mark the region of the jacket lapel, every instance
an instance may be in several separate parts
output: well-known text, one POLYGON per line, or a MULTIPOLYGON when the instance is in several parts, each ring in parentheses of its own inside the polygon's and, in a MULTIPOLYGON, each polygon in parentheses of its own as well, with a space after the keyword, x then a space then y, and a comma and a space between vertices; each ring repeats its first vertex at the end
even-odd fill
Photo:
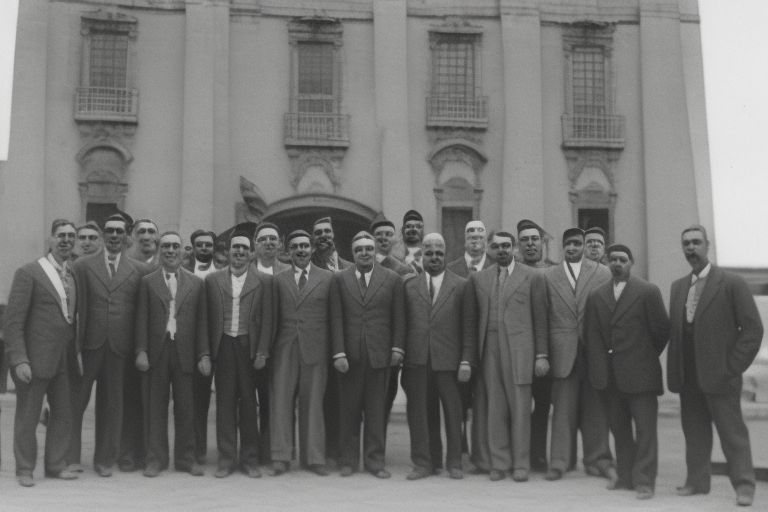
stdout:
MULTIPOLYGON (((431 307, 431 316, 435 315, 447 301, 452 294, 456 285, 456 283, 452 277, 448 272, 445 272, 442 284, 438 294, 434 303, 431 307)), ((427 298, 429 301, 429 296, 427 292, 427 298)))
POLYGON ((43 286, 55 299, 58 304, 61 299, 55 287, 46 273, 43 269, 39 262, 34 268, 35 277, 43 286))
POLYGON ((563 262, 560 262, 553 273, 553 284, 558 293, 562 298, 564 302, 574 315, 576 314, 576 299, 574 293, 567 276, 566 276, 563 262))
POLYGON ((505 283, 502 298, 502 304, 506 304, 510 298, 525 280, 524 270, 520 268, 518 263, 515 263, 515 266, 512 272, 508 277, 505 283))
POLYGON ((351 295, 359 304, 364 305, 365 303, 362 296, 362 291, 358 282, 356 276, 354 268, 350 268, 343 271, 343 280, 348 290, 351 295))
POLYGON ((379 265, 375 264, 371 273, 371 277, 365 294, 364 301, 367 304, 376 293, 379 288, 380 288, 384 281, 384 271, 379 265))
MULTIPOLYGON (((178 312, 181 306, 190 293, 192 288, 192 276, 182 269, 180 267, 177 273, 177 289, 175 303, 175 312, 178 312)), ((170 297, 170 290, 169 295, 170 297)))
MULTIPOLYGON (((259 286, 260 282, 257 271, 248 271, 246 277, 240 296, 241 300, 245 296, 252 292, 259 286)), ((229 283, 231 294, 231 279, 229 283)))
MULTIPOLYGON (((632 278, 630 278, 627 282, 616 304, 611 321, 612 325, 618 322, 629 309, 639 298, 638 289, 632 278)), ((613 296, 613 281, 611 280, 608 284, 609 293, 612 298, 613 296)))
POLYGON ((300 305, 304 300, 319 283, 320 282, 319 271, 321 270, 310 263, 310 269, 308 273, 307 280, 303 289, 299 291, 298 286, 293 278, 293 267, 291 267, 291 280, 293 285, 292 290, 295 290, 296 294, 295 297, 297 305, 300 305))
MULTIPOLYGON (((168 312, 169 306, 171 299, 171 295, 165 280, 164 271, 161 269, 153 273, 149 278, 149 285, 154 292, 161 298, 164 309, 168 312)), ((177 297, 178 295, 178 287, 177 289, 177 297)))
MULTIPOLYGON (((109 290, 113 291, 117 288, 133 273, 134 269, 127 256, 123 253, 120 258, 119 264, 115 274, 109 282, 109 290)), ((104 264, 102 261, 102 267, 104 264)), ((106 273, 106 266, 105 271, 106 273)))
POLYGON ((582 260, 581 268, 579 276, 577 280, 576 289, 576 304, 582 306, 585 304, 588 293, 590 281, 594 278, 597 268, 594 262, 584 257, 582 260))
MULTIPOLYGON (((701 316, 711 302, 717 292, 721 287, 721 282, 723 278, 723 274, 716 267, 712 266, 710 271, 704 283, 704 287, 699 298, 694 315, 694 321, 701 316)), ((684 293, 683 306, 685 308, 685 302, 687 299, 687 293, 684 293)))

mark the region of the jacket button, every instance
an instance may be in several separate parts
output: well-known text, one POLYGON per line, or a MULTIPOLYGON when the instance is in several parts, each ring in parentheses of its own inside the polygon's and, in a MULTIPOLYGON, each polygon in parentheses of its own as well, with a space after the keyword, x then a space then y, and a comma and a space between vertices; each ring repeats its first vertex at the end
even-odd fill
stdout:
POLYGON ((609 349, 608 352, 608 354, 613 354, 614 350, 613 349, 609 349))

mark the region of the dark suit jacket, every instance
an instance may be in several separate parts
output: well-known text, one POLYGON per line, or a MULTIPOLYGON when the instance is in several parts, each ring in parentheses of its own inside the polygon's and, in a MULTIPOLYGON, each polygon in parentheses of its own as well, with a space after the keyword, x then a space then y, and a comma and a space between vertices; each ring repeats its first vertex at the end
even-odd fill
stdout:
POLYGON ((410 266, 403 263, 390 255, 387 255, 380 263, 381 266, 388 269, 393 271, 402 277, 407 276, 411 274, 415 276, 416 272, 414 268, 410 266))
MULTIPOLYGON (((244 285, 240 295, 240 321, 247 321, 251 358, 255 358, 257 353, 268 355, 272 332, 271 289, 273 276, 260 273, 249 267, 244 285)), ((229 266, 208 275, 205 280, 205 287, 207 298, 208 315, 207 319, 210 348, 210 353, 213 360, 217 357, 221 338, 225 332, 224 317, 224 304, 232 302, 232 287, 229 266)))
MULTIPOLYGON (((721 393, 741 389, 743 372, 750 366, 760 348, 763 334, 763 326, 753 297, 747 285, 741 277, 713 266, 705 282, 694 316, 695 361, 699 385, 705 393, 721 393)), ((668 385, 671 392, 679 392, 684 381, 682 347, 683 327, 685 320, 685 305, 692 276, 688 275, 672 283, 670 301, 671 335, 667 361, 668 385)))
MULTIPOLYGON (((506 282, 498 311, 500 323, 499 330, 500 343, 505 343, 509 348, 511 361, 501 361, 503 367, 517 385, 532 384, 535 354, 547 354, 546 290, 543 275, 517 262, 506 282)), ((472 274, 469 281, 472 291, 469 297, 474 297, 477 309, 478 345, 478 355, 482 359, 488 330, 491 302, 495 300, 494 283, 498 277, 498 265, 494 264, 484 270, 472 274)))
MULTIPOLYGON (((354 268, 354 263, 344 259, 337 253, 338 270, 336 271, 338 272, 342 271, 348 268, 354 268)), ((318 253, 313 253, 310 262, 323 269, 328 270, 326 263, 320 259, 318 253)))
POLYGON ((10 369, 22 363, 30 363, 33 378, 50 378, 55 375, 64 353, 75 340, 75 325, 68 323, 62 312, 59 294, 39 263, 35 261, 24 266, 16 271, 12 284, 4 317, 5 349, 10 369))
POLYGON ((583 322, 586 299, 591 291, 610 280, 610 271, 604 266, 583 258, 575 296, 570 285, 562 262, 545 270, 544 274, 547 286, 549 349, 549 358, 552 378, 567 378, 573 370, 583 333, 583 322))
POLYGON ((363 344, 367 352, 369 365, 375 369, 391 366, 391 350, 394 346, 404 351, 405 337, 405 317, 403 280, 395 273, 375 263, 365 296, 363 297, 354 266, 334 275, 330 292, 333 354, 345 352, 351 364, 362 364, 363 344))
POLYGON ((467 361, 476 366, 477 361, 476 314, 472 309, 465 309, 465 293, 469 293, 466 284, 466 280, 447 270, 438 294, 433 305, 424 274, 405 282, 406 326, 405 365, 428 365, 433 371, 457 371, 460 361, 467 361))
POLYGON ((294 278, 293 267, 275 276, 273 283, 272 303, 276 320, 276 337, 269 353, 297 341, 301 362, 310 365, 328 361, 330 356, 330 308, 329 297, 333 273, 311 264, 305 287, 300 291, 294 278))
POLYGON ((135 312, 141 278, 150 271, 149 267, 142 263, 132 259, 123 253, 114 277, 110 279, 102 250, 93 255, 79 258, 72 267, 76 282, 79 306, 78 337, 78 346, 82 349, 98 349, 106 343, 115 354, 124 357, 134 354, 135 340, 135 312))
MULTIPOLYGON (((468 278, 470 274, 469 269, 466 264, 465 255, 462 256, 450 262, 446 266, 447 270, 451 271, 457 275, 464 278, 468 278)), ((486 255, 484 262, 483 268, 480 270, 484 270, 493 264, 493 261, 486 255)))
POLYGON ((632 275, 620 295, 618 302, 614 299, 613 279, 595 289, 587 298, 585 316, 585 345, 590 383, 597 389, 605 389, 613 378, 619 391, 626 393, 663 393, 662 371, 659 356, 667 344, 670 328, 665 306, 658 287, 632 275))
MULTIPOLYGON (((182 371, 189 373, 193 371, 196 362, 201 356, 209 354, 208 334, 206 320, 207 316, 205 290, 203 281, 188 271, 180 267, 177 277, 177 289, 175 305, 176 315, 176 333, 174 341, 182 371)), ((159 268, 141 279, 136 318, 136 353, 143 351, 148 352, 150 367, 155 364, 162 351, 170 310, 171 295, 166 282, 163 269, 159 268)))

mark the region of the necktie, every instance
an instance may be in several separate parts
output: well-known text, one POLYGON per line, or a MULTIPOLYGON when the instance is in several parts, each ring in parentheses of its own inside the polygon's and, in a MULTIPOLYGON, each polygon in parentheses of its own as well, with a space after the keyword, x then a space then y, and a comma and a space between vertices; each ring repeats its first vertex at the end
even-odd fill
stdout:
POLYGON ((695 313, 704 279, 693 274, 691 285, 690 285, 686 301, 686 318, 687 322, 692 323, 694 319, 695 313))
POLYGON ((367 284, 364 273, 361 273, 360 278, 360 284, 362 291, 364 297, 367 290, 367 284))
POLYGON ((175 298, 177 291, 177 281, 175 273, 166 273, 166 280, 171 296, 171 300, 169 306, 169 320, 167 326, 167 330, 171 340, 175 340, 176 329, 175 306, 175 298))
POLYGON ((298 282, 298 286, 299 290, 302 290, 306 284, 307 280, 307 273, 306 269, 303 269, 298 282))
POLYGON ((434 303, 435 295, 435 290, 432 276, 428 277, 429 291, 431 301, 434 303))
POLYGON ((57 268, 65 293, 67 310, 70 321, 71 321, 73 308, 72 305, 72 293, 70 279, 71 274, 69 269, 66 264, 62 266, 57 268))
POLYGON ((116 272, 115 261, 116 263, 116 255, 114 255, 110 254, 109 256, 108 254, 109 265, 110 279, 113 278, 116 272))
POLYGON ((573 280, 572 289, 572 290, 575 294, 576 291, 576 287, 577 279, 575 275, 575 273, 570 263, 566 261, 566 264, 570 274, 573 280))

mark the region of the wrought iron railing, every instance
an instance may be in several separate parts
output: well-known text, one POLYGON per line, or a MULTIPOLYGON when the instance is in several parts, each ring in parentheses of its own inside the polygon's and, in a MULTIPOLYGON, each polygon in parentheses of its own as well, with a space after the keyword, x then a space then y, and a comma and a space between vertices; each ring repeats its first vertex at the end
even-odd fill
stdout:
POLYGON ((625 117, 620 115, 572 114, 562 114, 563 145, 567 147, 598 147, 623 148, 625 144, 625 117))
POLYGON ((284 115, 284 143, 290 145, 322 145, 349 146, 349 115, 336 113, 317 113, 289 112, 284 115))
POLYGON ((136 122, 138 107, 138 90, 126 88, 96 87, 80 87, 76 89, 75 118, 79 120, 110 120, 136 122))
POLYGON ((471 98, 451 96, 429 96, 426 98, 427 120, 427 126, 465 126, 481 128, 488 127, 488 96, 478 96, 471 98))

